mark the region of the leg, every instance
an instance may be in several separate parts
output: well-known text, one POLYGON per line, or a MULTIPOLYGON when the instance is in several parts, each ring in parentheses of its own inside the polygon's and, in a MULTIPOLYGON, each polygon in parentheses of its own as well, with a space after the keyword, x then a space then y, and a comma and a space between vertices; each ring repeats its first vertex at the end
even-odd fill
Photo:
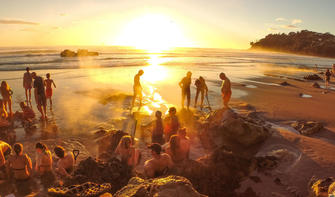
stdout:
POLYGON ((31 105, 31 88, 27 90, 29 90, 29 101, 31 105))
POLYGON ((137 95, 135 90, 134 93, 132 101, 132 107, 134 107, 135 102, 137 95))
POLYGON ((196 109, 197 103, 197 101, 199 93, 200 93, 198 87, 196 91, 195 102, 194 106, 196 109))
POLYGON ((28 102, 28 90, 29 89, 25 88, 25 93, 27 104, 28 102))
POLYGON ((143 96, 142 91, 137 94, 139 94, 140 106, 141 108, 142 104, 142 100, 143 96))
POLYGON ((12 110, 12 101, 11 97, 8 101, 8 105, 10 114, 11 117, 13 115, 12 110))
POLYGON ((203 89, 201 92, 201 106, 200 104, 202 110, 203 107, 204 97, 204 95, 205 91, 203 89))
POLYGON ((49 100, 50 102, 50 110, 52 110, 52 98, 50 96, 49 100))
POLYGON ((181 102, 182 108, 184 108, 185 94, 185 92, 182 88, 182 95, 181 102))
POLYGON ((190 88, 187 92, 187 108, 189 111, 190 102, 190 98, 191 97, 190 93, 191 95, 190 88))

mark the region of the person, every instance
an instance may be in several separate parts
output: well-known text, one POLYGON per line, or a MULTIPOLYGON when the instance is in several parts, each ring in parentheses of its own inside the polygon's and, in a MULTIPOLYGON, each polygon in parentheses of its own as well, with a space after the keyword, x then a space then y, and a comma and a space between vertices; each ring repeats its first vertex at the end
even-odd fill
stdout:
POLYGON ((1 88, 0 86, 1 90, 2 100, 6 110, 9 111, 9 116, 11 117, 13 115, 12 110, 12 96, 13 92, 6 81, 2 81, 1 84, 1 88), (7 110, 7 106, 8 106, 9 110, 7 110))
POLYGON ((200 92, 201 94, 201 100, 200 105, 201 109, 203 108, 204 96, 207 95, 208 91, 208 88, 205 82, 205 80, 201 75, 195 82, 196 90, 196 94, 194 107, 196 108, 197 106, 197 102, 199 94, 200 92))
POLYGON ((51 79, 50 78, 50 73, 47 73, 46 76, 47 79, 44 81, 44 85, 46 88, 45 95, 46 93, 46 99, 49 99, 50 105, 50 109, 52 109, 52 97, 51 99, 53 91, 52 90, 52 85, 53 85, 55 89, 56 87, 56 86, 53 80, 51 79))
POLYGON ((154 143, 150 145, 149 144, 148 148, 151 149, 152 159, 145 161, 144 168, 145 175, 149 178, 153 178, 158 177, 164 175, 173 167, 173 163, 170 156, 169 155, 165 153, 161 153, 162 147, 161 149, 161 145, 157 143, 154 143))
POLYGON ((176 108, 174 107, 170 107, 168 112, 169 114, 164 120, 164 126, 165 140, 167 143, 170 139, 170 136, 177 134, 177 132, 180 126, 179 120, 177 116, 176 115, 176 108))
POLYGON ((8 116, 8 114, 5 108, 5 106, 2 99, 0 99, 0 119, 5 120, 7 120, 8 116))
POLYGON ((220 77, 221 80, 223 80, 221 88, 222 97, 223 99, 223 103, 226 108, 229 108, 228 105, 229 102, 231 97, 232 92, 231 89, 231 84, 230 80, 226 77, 225 73, 220 73, 219 77, 220 77))
POLYGON ((181 149, 180 138, 179 139, 178 135, 172 135, 170 138, 168 145, 168 146, 165 151, 171 157, 172 161, 176 164, 176 163, 180 163, 185 159, 185 155, 183 154, 181 149))
POLYGON ((140 78, 144 73, 144 71, 143 70, 139 70, 137 74, 135 75, 134 80, 134 87, 133 85, 134 95, 132 101, 132 107, 134 107, 135 101, 138 95, 140 102, 140 106, 142 106, 142 96, 143 98, 142 91, 142 87, 140 82, 140 78))
POLYGON ((335 79, 335 64, 333 64, 332 67, 332 74, 335 79))
POLYGON ((72 152, 70 152, 66 153, 64 148, 61 146, 56 146, 54 149, 54 151, 56 155, 59 159, 57 163, 57 167, 55 171, 62 177, 70 177, 72 172, 74 168, 74 156, 72 152))
POLYGON ((35 118, 35 114, 32 108, 25 104, 25 102, 20 102, 20 106, 22 110, 22 112, 17 111, 15 114, 15 116, 16 116, 20 119, 24 120, 29 121, 35 118))
POLYGON ((23 86, 25 90, 26 102, 31 104, 31 95, 32 81, 32 77, 30 71, 29 73, 30 69, 29 67, 26 67, 26 71, 23 76, 23 86), (28 98, 28 92, 29 94, 29 101, 28 98))
POLYGON ((7 143, 3 141, 0 140, 0 179, 6 179, 7 177, 6 171, 7 173, 6 166, 6 162, 8 159, 11 153, 11 146, 7 143))
POLYGON ((187 135, 186 128, 182 128, 178 130, 178 136, 180 140, 181 155, 182 154, 184 158, 184 159, 188 159, 189 158, 190 146, 190 140, 188 136, 187 138, 187 135))
POLYGON ((37 106, 37 107, 41 114, 41 118, 42 120, 47 119, 46 110, 46 98, 44 85, 43 78, 39 76, 34 72, 32 73, 32 77, 34 80, 34 85, 33 83, 35 99, 37 106))
POLYGON ((14 179, 20 181, 28 180, 31 176, 32 172, 32 163, 30 158, 27 154, 23 154, 23 145, 19 143, 15 143, 17 144, 14 144, 13 149, 15 153, 15 155, 10 156, 8 160, 8 171, 12 171, 13 173, 14 179))
POLYGON ((35 147, 36 151, 36 157, 35 162, 36 160, 35 168, 35 172, 40 176, 42 185, 44 186, 44 189, 46 189, 54 183, 55 177, 52 170, 53 161, 51 153, 46 145, 42 143, 38 142, 35 147))
POLYGON ((151 129, 152 134, 151 138, 151 142, 154 143, 158 143, 162 145, 165 143, 163 136, 164 132, 163 122, 162 117, 162 112, 158 110, 155 113, 156 120, 155 120, 144 126, 142 126, 142 130, 144 128, 150 127, 151 129))
POLYGON ((186 77, 183 78, 179 83, 179 85, 182 90, 182 101, 181 99, 182 104, 182 108, 184 108, 185 97, 187 97, 187 109, 189 110, 190 101, 191 93, 190 87, 191 83, 191 78, 192 74, 189 70, 189 73, 188 71, 186 77))
POLYGON ((325 73, 325 91, 327 92, 329 88, 329 84, 331 75, 331 73, 329 69, 327 69, 327 71, 325 73))
POLYGON ((116 155, 118 155, 120 158, 122 163, 123 163, 132 168, 136 166, 139 162, 140 156, 139 150, 134 148, 132 141, 133 141, 130 135, 126 135, 122 137, 115 151, 116 155))

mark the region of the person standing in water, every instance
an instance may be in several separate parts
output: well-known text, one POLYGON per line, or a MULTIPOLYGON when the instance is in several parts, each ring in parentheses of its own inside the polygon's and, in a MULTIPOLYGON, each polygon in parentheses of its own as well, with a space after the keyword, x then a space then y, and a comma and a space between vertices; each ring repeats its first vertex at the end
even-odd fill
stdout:
POLYGON ((199 94, 200 92, 201 94, 201 99, 200 106, 202 110, 203 106, 204 96, 207 95, 208 91, 208 88, 205 82, 205 80, 201 75, 198 80, 197 78, 196 82, 195 80, 195 85, 197 89, 196 92, 195 102, 194 106, 196 109, 197 105, 197 102, 199 94))
POLYGON ((49 99, 50 103, 50 110, 52 110, 52 91, 53 93, 52 89, 52 85, 53 85, 55 89, 56 87, 56 86, 53 80, 51 79, 50 78, 50 73, 47 73, 46 76, 47 79, 44 81, 44 85, 46 88, 46 99, 49 99))
POLYGON ((230 80, 226 77, 225 73, 220 73, 219 77, 220 77, 221 80, 223 80, 221 88, 222 97, 223 99, 223 103, 225 107, 225 108, 229 108, 228 105, 229 102, 231 97, 232 92, 231 89, 231 84, 230 80))
POLYGON ((325 79, 325 92, 328 92, 330 79, 331 75, 331 73, 329 69, 328 68, 326 72, 325 73, 325 77, 324 75, 325 79))
POLYGON ((133 88, 134 92, 132 103, 132 107, 134 107, 135 102, 137 95, 139 98, 140 102, 140 106, 142 106, 142 96, 143 98, 142 91, 142 87, 140 82, 140 78, 144 73, 144 71, 143 70, 139 70, 137 74, 135 75, 134 80, 134 84, 133 88))
POLYGON ((179 83, 179 85, 182 90, 182 101, 181 99, 182 104, 182 108, 184 108, 185 97, 187 97, 187 109, 189 110, 190 101, 191 93, 190 87, 191 83, 191 78, 192 74, 189 70, 189 73, 188 71, 186 77, 183 78, 179 83))
POLYGON ((44 80, 42 77, 38 76, 37 76, 35 72, 32 73, 32 77, 34 80, 34 91, 35 99, 37 106, 37 107, 40 112, 42 116, 41 117, 42 121, 44 119, 47 119, 46 110, 47 103, 46 102, 46 98, 44 84, 44 80))
POLYGON ((29 73, 30 69, 29 67, 26 67, 26 71, 23 76, 23 86, 25 90, 26 102, 31 104, 31 97, 32 81, 32 77, 30 71, 29 73), (29 96, 28 98, 28 94, 29 92, 29 96), (28 99, 29 97, 29 101, 28 99))

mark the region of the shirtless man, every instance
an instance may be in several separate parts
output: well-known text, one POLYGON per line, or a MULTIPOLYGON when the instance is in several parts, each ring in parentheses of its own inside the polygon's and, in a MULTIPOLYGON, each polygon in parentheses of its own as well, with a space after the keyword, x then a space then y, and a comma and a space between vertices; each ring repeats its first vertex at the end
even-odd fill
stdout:
POLYGON ((23 154, 23 148, 22 144, 18 143, 15 143, 13 147, 14 151, 16 154, 17 155, 12 155, 8 160, 8 172, 12 171, 14 176, 14 179, 18 181, 22 181, 27 180, 31 177, 32 171, 32 163, 30 158, 27 154, 23 154))
POLYGON ((223 80, 221 88, 222 97, 223 99, 223 103, 226 108, 229 108, 228 105, 229 102, 231 97, 232 92, 231 89, 231 83, 229 79, 228 79, 224 73, 220 73, 219 77, 220 77, 221 80, 223 80))
POLYGON ((70 177, 74 167, 74 156, 72 152, 65 153, 65 149, 64 148, 60 146, 56 146, 54 149, 54 151, 56 155, 59 159, 57 163, 57 167, 55 171, 62 177, 70 177))
POLYGON ((29 73, 30 69, 31 68, 27 67, 26 70, 28 72, 24 73, 23 80, 23 87, 25 88, 26 102, 31 104, 31 95, 32 81, 32 77, 30 71, 29 73), (29 93, 29 101, 28 98, 28 91, 29 93))
POLYGON ((173 163, 170 156, 169 155, 165 153, 161 153, 161 148, 160 144, 156 143, 154 143, 147 147, 151 149, 152 159, 146 161, 144 165, 144 167, 145 173, 148 178, 153 178, 161 176, 168 172, 168 170, 172 168, 173 167, 173 163))
POLYGON ((44 84, 46 88, 45 95, 46 93, 46 99, 49 99, 50 103, 50 110, 52 110, 52 85, 53 85, 55 89, 56 87, 56 86, 53 80, 51 79, 50 78, 50 73, 47 73, 46 76, 47 79, 44 82, 44 84))
POLYGON ((44 85, 44 81, 42 77, 39 76, 38 77, 34 71, 31 75, 34 80, 34 91, 35 99, 37 106, 37 107, 40 112, 42 116, 41 117, 42 120, 47 119, 46 110, 46 98, 44 85))
POLYGON ((185 135, 187 135, 186 130, 186 128, 182 128, 178 130, 178 136, 180 140, 180 144, 181 154, 183 155, 184 159, 188 159, 189 158, 190 146, 190 139, 185 135))
POLYGON ((143 98, 142 91, 142 87, 140 83, 140 78, 144 73, 144 71, 143 70, 139 70, 137 74, 135 75, 134 80, 134 84, 133 88, 134 92, 132 103, 132 107, 134 107, 135 101, 137 96, 139 96, 140 102, 140 106, 142 106, 142 96, 143 98))
POLYGON ((196 89, 196 94, 194 107, 196 108, 197 106, 197 102, 199 94, 201 93, 201 98, 200 107, 202 110, 203 106, 204 98, 205 94, 207 97, 208 92, 208 88, 205 82, 205 79, 201 76, 195 81, 196 89))
POLYGON ((188 71, 186 77, 183 78, 179 83, 179 85, 182 90, 182 108, 184 108, 185 97, 187 97, 187 109, 189 110, 190 101, 191 93, 190 87, 191 83, 191 78, 192 74, 189 70, 189 73, 188 71))

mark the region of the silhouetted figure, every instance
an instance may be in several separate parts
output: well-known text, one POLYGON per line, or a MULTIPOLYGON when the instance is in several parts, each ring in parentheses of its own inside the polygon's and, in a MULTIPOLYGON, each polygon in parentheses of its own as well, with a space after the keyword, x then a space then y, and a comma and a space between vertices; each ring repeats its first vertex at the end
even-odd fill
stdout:
POLYGON ((208 88, 205 82, 205 79, 201 76, 195 81, 196 91, 195 102, 194 106, 196 109, 197 105, 197 102, 199 94, 201 93, 201 99, 200 106, 201 110, 203 108, 204 96, 207 95, 208 91, 208 88))
POLYGON ((140 78, 144 73, 144 71, 143 70, 139 70, 137 74, 135 75, 134 80, 134 84, 133 88, 134 92, 132 103, 132 107, 134 107, 135 101, 138 95, 140 102, 140 106, 142 106, 142 96, 143 98, 142 91, 142 87, 140 82, 140 78))
POLYGON ((38 77, 34 71, 31 75, 34 80, 34 91, 35 99, 37 106, 37 107, 41 114, 42 115, 41 118, 43 120, 47 118, 46 111, 46 105, 47 107, 46 98, 44 85, 44 81, 42 77, 39 76, 38 77))
POLYGON ((187 97, 187 109, 189 109, 191 93, 190 87, 191 83, 191 78, 192 74, 189 70, 189 73, 188 71, 186 77, 183 78, 179 83, 179 85, 182 90, 182 108, 184 108, 185 97, 187 97))
POLYGON ((327 69, 327 71, 325 73, 325 92, 328 92, 330 79, 331 75, 331 73, 329 69, 327 69))
POLYGON ((33 81, 30 71, 29 73, 30 69, 29 67, 26 67, 26 71, 28 72, 24 73, 23 80, 23 86, 25 90, 26 102, 31 104, 31 97, 32 81, 33 81))
POLYGON ((176 115, 176 108, 174 107, 170 107, 168 112, 169 114, 164 120, 164 125, 165 141, 167 142, 169 141, 171 136, 177 134, 177 132, 180 126, 179 120, 177 116, 176 115))
POLYGON ((224 73, 220 73, 220 75, 219 75, 221 80, 223 80, 221 88, 222 97, 224 106, 227 108, 229 108, 228 105, 229 102, 231 97, 232 92, 231 89, 231 83, 229 79, 228 79, 224 73))
POLYGON ((50 78, 50 73, 47 73, 46 76, 47 79, 44 82, 44 84, 46 89, 45 94, 46 92, 46 99, 49 99, 50 103, 50 111, 52 108, 52 96, 53 92, 52 89, 52 85, 53 85, 55 89, 56 87, 56 86, 53 80, 51 79, 50 78))

